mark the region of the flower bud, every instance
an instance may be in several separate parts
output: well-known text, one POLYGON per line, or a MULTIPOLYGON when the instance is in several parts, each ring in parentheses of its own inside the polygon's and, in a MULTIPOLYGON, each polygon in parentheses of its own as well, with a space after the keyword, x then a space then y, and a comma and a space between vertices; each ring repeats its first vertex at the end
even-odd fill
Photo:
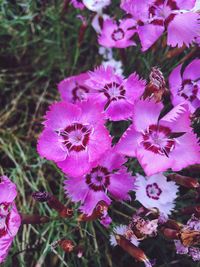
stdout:
POLYGON ((184 176, 174 173, 175 174, 170 174, 167 176, 170 180, 174 181, 178 184, 188 188, 197 188, 199 187, 199 183, 197 179, 190 177, 184 176))

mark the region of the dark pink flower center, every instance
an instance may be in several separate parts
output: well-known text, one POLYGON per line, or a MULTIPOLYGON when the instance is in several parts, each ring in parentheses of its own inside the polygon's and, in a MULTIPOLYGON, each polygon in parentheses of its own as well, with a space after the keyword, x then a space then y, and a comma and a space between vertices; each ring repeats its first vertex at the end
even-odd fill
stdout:
POLYGON ((178 91, 178 95, 191 102, 195 100, 196 99, 199 88, 197 83, 189 79, 183 81, 181 89, 178 91))
POLYGON ((169 136, 172 134, 170 128, 160 125, 150 125, 143 135, 143 139, 142 143, 145 149, 154 153, 157 154, 168 156, 169 153, 174 149, 175 145, 175 140, 169 136))
POLYGON ((8 203, 1 203, 0 206, 0 238, 5 235, 6 235, 8 227, 9 217, 10 219, 10 209, 11 205, 8 203))
POLYGON ((121 99, 125 99, 125 94, 126 92, 123 86, 124 85, 119 84, 115 82, 111 82, 113 83, 106 84, 103 89, 98 92, 101 92, 106 96, 108 100, 105 106, 105 109, 109 106, 112 101, 116 101, 121 99))
POLYGON ((86 175, 86 182, 91 189, 95 191, 105 191, 108 186, 109 186, 110 182, 110 173, 107 168, 106 168, 102 166, 98 166, 94 168, 93 168, 90 173, 86 175))
POLYGON ((150 184, 146 186, 146 193, 148 197, 154 199, 154 200, 158 200, 162 192, 162 190, 158 187, 157 183, 152 183, 154 184, 150 184))
POLYGON ((89 92, 88 88, 85 87, 81 85, 77 84, 75 88, 74 87, 72 91, 73 99, 74 102, 84 100, 86 98, 86 94, 89 92))
POLYGON ((60 133, 60 134, 63 138, 63 142, 66 147, 67 147, 69 151, 75 151, 77 152, 85 150, 88 143, 91 132, 91 127, 90 129, 88 125, 83 125, 79 123, 75 123, 71 125, 66 127, 63 132, 62 130, 60 133))
POLYGON ((118 41, 123 39, 125 35, 124 31, 120 28, 118 28, 118 29, 113 31, 112 35, 112 39, 115 41, 118 41))

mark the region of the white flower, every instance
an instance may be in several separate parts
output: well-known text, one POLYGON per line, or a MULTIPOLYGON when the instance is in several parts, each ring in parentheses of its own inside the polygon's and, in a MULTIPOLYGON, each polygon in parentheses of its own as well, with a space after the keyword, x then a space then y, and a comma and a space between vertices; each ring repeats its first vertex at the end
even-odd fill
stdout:
POLYGON ((114 70, 117 75, 119 75, 123 76, 123 72, 122 63, 121 61, 118 61, 113 58, 110 59, 106 61, 102 61, 102 65, 105 67, 111 66, 114 70))
POLYGON ((101 13, 103 8, 109 5, 110 5, 111 1, 109 0, 84 0, 82 1, 85 6, 90 10, 96 12, 101 13))
MULTIPOLYGON (((120 226, 116 226, 113 230, 114 233, 117 234, 124 236, 127 238, 126 236, 125 236, 128 230, 128 226, 124 225, 118 225, 120 226)), ((129 240, 130 242, 136 246, 140 245, 139 244, 139 242, 133 234, 129 240)), ((116 246, 117 244, 116 238, 115 237, 113 233, 110 236, 110 243, 112 246, 116 246)))
POLYGON ((138 174, 136 178, 136 183, 137 187, 136 192, 136 199, 145 207, 149 209, 152 208, 156 208, 165 215, 165 216, 170 214, 175 205, 174 202, 175 198, 177 197, 178 187, 175 183, 175 182, 170 181, 168 182, 166 177, 161 173, 159 173, 148 177, 142 177, 144 176, 138 174))

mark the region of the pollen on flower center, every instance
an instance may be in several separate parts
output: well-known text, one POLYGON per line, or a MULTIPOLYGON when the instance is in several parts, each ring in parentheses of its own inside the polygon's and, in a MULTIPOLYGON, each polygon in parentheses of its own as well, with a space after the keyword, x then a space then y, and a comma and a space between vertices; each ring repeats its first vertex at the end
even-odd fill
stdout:
POLYGON ((144 132, 143 136, 143 140, 142 143, 145 149, 157 154, 168 156, 169 153, 174 149, 175 145, 175 141, 174 139, 169 137, 172 132, 171 132, 170 128, 164 126, 158 125, 150 125, 148 129, 144 132))
POLYGON ((154 184, 150 184, 146 186, 146 193, 148 197, 154 199, 154 200, 158 200, 162 192, 162 190, 158 187, 157 183, 152 183, 154 184))
POLYGON ((115 41, 118 41, 123 39, 125 34, 124 35, 124 31, 120 28, 118 29, 113 31, 112 35, 112 39, 115 41))
POLYGON ((91 130, 88 126, 77 123, 75 123, 71 125, 66 127, 60 134, 63 138, 63 144, 67 147, 69 151, 74 151, 78 152, 86 149, 86 147, 89 141, 90 133, 91 135, 91 130))
POLYGON ((110 183, 110 176, 109 178, 110 173, 107 168, 100 166, 96 166, 98 167, 93 168, 90 173, 86 175, 86 182, 89 186, 89 187, 95 191, 103 191, 107 188, 110 183))

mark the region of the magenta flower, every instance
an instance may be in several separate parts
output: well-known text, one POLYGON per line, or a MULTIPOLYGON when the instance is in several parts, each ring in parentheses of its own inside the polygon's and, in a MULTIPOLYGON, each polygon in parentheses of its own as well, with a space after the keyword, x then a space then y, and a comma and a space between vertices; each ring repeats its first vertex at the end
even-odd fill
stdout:
POLYGON ((87 86, 86 87, 85 82, 89 77, 90 76, 86 73, 83 73, 78 75, 69 77, 61 81, 58 85, 58 89, 60 93, 63 102, 64 101, 74 103, 79 102, 83 100, 87 100, 88 94, 89 93, 91 89, 87 86))
POLYGON ((192 131, 190 124, 188 106, 183 104, 175 107, 161 119, 159 119, 160 113, 162 109, 162 104, 157 104, 151 101, 139 101, 134 105, 133 116, 133 123, 124 134, 123 136, 117 145, 116 150, 121 154, 133 157, 137 157, 146 174, 149 176, 158 172, 162 172, 170 168, 175 171, 178 171, 185 167, 192 164, 196 164, 200 162, 199 148, 195 134, 192 131))
POLYGON ((107 118, 114 121, 123 120, 130 118, 132 114, 133 106, 136 100, 143 94, 145 87, 145 82, 139 79, 139 76, 135 73, 131 74, 126 80, 122 76, 115 74, 113 67, 108 66, 107 68, 101 66, 95 69, 94 71, 89 73, 90 79, 85 83, 89 86, 94 89, 93 90, 94 99, 103 106, 105 113, 107 118))
POLYGON ((17 192, 16 185, 9 180, 7 176, 3 176, 1 177, 0 178, 0 263, 2 263, 5 259, 7 255, 14 238, 17 233, 21 223, 21 219, 16 207, 14 200, 17 196, 17 192))
POLYGON ((125 48, 127 47, 136 45, 134 41, 131 40, 136 31, 136 30, 131 28, 136 25, 132 19, 121 20, 118 25, 117 22, 111 19, 106 19, 103 23, 103 28, 101 33, 99 36, 98 41, 101 46, 112 48, 112 47, 121 48, 125 48))
POLYGON ((137 187, 135 191, 136 193, 136 200, 137 200, 145 207, 149 209, 154 208, 158 208, 159 212, 166 216, 170 214, 174 207, 175 206, 174 201, 177 196, 178 188, 175 183, 176 182, 170 181, 168 182, 166 177, 161 173, 158 173, 153 175, 149 177, 142 177, 144 176, 138 174, 136 177, 136 183, 137 187))
POLYGON ((82 0, 71 0, 70 2, 74 7, 74 8, 82 10, 85 8, 85 5, 84 5, 82 0))
POLYGON ((109 205, 111 204, 111 198, 107 195, 108 191, 116 200, 125 200, 129 199, 128 192, 134 188, 134 180, 131 176, 122 165, 125 161, 124 157, 118 155, 111 150, 105 153, 98 162, 95 163, 90 171, 86 174, 77 178, 69 178, 67 181, 66 179, 64 188, 68 197, 69 196, 74 202, 81 202, 80 210, 86 214, 91 215, 94 209, 99 201, 103 201, 109 205))
POLYGON ((131 0, 125 0, 121 2, 121 8, 131 15, 136 24, 136 28, 141 42, 142 47, 142 51, 146 51, 163 33, 165 29, 167 32, 167 44, 174 47, 177 45, 180 47, 184 44, 188 47, 199 35, 199 14, 192 9, 195 5, 195 1, 186 0, 186 1, 179 0, 173 1, 158 0, 154 1, 150 0, 143 1, 131 0))
POLYGON ((190 108, 190 111, 193 112, 197 109, 196 108, 200 107, 200 59, 195 59, 186 67, 182 75, 181 74, 182 64, 177 66, 171 73, 169 77, 169 82, 170 88, 172 95, 172 102, 174 106, 183 102, 187 102, 190 108))
POLYGON ((90 168, 91 163, 99 159, 106 150, 110 148, 111 144, 111 139, 107 130, 104 125, 104 117, 101 111, 101 106, 90 101, 84 101, 76 105, 69 103, 61 102, 51 105, 49 110, 46 115, 46 121, 44 122, 45 128, 39 138, 37 148, 39 154, 43 157, 56 162, 58 166, 66 173, 71 176, 80 176, 87 172, 90 168))

